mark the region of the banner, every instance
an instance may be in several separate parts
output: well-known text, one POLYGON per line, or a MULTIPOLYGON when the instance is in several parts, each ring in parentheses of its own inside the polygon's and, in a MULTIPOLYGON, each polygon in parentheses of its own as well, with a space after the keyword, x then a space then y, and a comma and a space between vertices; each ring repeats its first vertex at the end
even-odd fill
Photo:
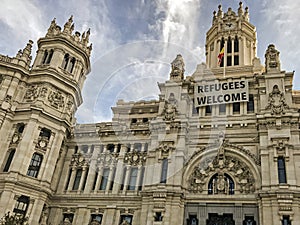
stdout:
POLYGON ((244 80, 224 81, 220 82, 216 79, 214 82, 210 82, 203 84, 195 84, 194 95, 195 103, 195 107, 199 107, 209 105, 223 104, 230 103, 248 101, 248 81, 244 80))

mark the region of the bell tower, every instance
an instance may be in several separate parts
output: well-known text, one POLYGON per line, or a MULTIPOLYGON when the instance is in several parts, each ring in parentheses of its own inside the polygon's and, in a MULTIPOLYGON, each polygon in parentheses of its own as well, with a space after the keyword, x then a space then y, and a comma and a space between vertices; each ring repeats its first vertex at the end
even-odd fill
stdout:
POLYGON ((206 63, 210 69, 224 67, 229 67, 248 66, 253 64, 253 60, 256 56, 256 28, 249 21, 249 17, 248 6, 244 10, 242 2, 240 2, 239 7, 237 13, 230 8, 228 8, 228 11, 224 13, 220 4, 218 7, 218 12, 214 11, 212 25, 206 35, 206 63))

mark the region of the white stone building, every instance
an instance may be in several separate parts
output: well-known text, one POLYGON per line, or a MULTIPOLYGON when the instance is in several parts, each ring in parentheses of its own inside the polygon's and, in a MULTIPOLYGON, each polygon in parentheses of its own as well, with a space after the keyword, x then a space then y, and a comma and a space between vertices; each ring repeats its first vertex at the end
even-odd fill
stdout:
POLYGON ((281 71, 279 53, 272 44, 267 47, 264 66, 256 56, 256 29, 249 21, 248 9, 240 4, 237 13, 230 9, 224 13, 220 5, 218 12, 214 12, 212 25, 206 35, 206 63, 199 64, 194 73, 189 76, 184 75, 184 56, 178 55, 172 63, 169 80, 159 84, 160 93, 159 100, 132 102, 118 101, 113 109, 114 115, 111 122, 74 125, 74 113, 82 102, 81 91, 86 75, 90 70, 90 55, 92 46, 89 42, 89 31, 83 33, 73 32, 74 27, 72 17, 67 22, 62 30, 53 19, 45 37, 38 39, 38 53, 31 66, 31 53, 32 41, 14 57, 0 55, 0 143, 2 156, 0 160, 0 218, 8 211, 28 216, 30 225, 90 224, 113 225, 214 225, 279 225, 300 224, 300 160, 299 127, 300 92, 293 91, 292 84, 294 73, 281 71))

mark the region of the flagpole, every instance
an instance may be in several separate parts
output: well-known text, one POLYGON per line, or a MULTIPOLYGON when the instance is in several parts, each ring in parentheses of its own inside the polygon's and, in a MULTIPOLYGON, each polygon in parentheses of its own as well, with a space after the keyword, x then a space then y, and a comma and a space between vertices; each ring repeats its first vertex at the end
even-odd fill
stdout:
MULTIPOLYGON (((223 63, 223 78, 225 78, 225 77, 226 63, 228 62, 225 62, 226 53, 225 55, 226 51, 225 44, 224 46, 224 50, 223 63)), ((227 61, 227 60, 226 59, 226 61, 227 61)))
MULTIPOLYGON (((225 78, 225 70, 226 70, 226 65, 224 61, 224 66, 223 66, 223 77, 225 78)), ((224 60, 225 61, 225 60, 224 60)))

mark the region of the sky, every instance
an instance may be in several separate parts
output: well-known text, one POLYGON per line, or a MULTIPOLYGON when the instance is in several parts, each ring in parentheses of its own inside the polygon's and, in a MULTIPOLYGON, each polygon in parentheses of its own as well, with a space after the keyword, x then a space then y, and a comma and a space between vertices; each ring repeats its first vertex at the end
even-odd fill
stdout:
MULTIPOLYGON (((157 84, 167 80, 170 72, 170 64, 178 53, 184 57, 186 69, 185 75, 192 75, 198 64, 205 62, 205 36, 212 23, 212 12, 217 10, 220 3, 225 13, 230 6, 236 12, 241 0, 107 0, 1 0, 0 15, 0 54, 11 56, 15 56, 18 50, 24 48, 29 39, 34 40, 33 59, 37 49, 36 42, 40 37, 44 37, 52 19, 56 18, 57 24, 62 27, 72 14, 75 25, 75 31, 83 32, 91 28, 90 42, 94 44, 91 59, 92 71, 87 77, 82 93, 84 101, 76 113, 77 123, 92 123, 104 121, 111 121, 112 115, 111 107, 115 106, 119 98, 128 101, 134 101, 158 99, 159 90, 157 84)), ((300 90, 300 64, 298 60, 300 52, 300 1, 290 0, 283 1, 277 0, 263 0, 259 1, 245 0, 242 7, 249 6, 250 22, 256 26, 258 43, 257 50, 257 55, 264 65, 264 54, 269 44, 273 43, 280 52, 281 70, 295 71, 294 84, 294 89, 300 90)))

